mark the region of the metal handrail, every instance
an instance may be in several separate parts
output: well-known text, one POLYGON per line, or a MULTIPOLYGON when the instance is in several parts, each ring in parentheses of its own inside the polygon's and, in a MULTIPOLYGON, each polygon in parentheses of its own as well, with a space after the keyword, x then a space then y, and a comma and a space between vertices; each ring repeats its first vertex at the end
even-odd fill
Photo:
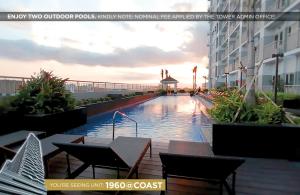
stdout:
POLYGON ((137 121, 136 121, 128 116, 126 114, 119 111, 115 111, 113 117, 113 135, 112 139, 114 140, 115 125, 115 118, 117 114, 118 114, 134 122, 135 122, 136 126, 136 138, 137 136, 137 130, 138 126, 137 121))

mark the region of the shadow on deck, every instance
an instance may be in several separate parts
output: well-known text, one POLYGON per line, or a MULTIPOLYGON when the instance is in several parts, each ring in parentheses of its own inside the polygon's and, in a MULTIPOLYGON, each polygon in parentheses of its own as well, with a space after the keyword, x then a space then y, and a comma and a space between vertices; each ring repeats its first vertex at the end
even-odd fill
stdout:
MULTIPOLYGON (((275 195, 300 194, 300 162, 295 162, 284 160, 263 159, 247 158, 245 163, 237 170, 236 191, 237 194, 266 195, 266 194, 275 195)), ((218 194, 219 190, 218 185, 211 184, 204 182, 170 178, 168 181, 168 194, 209 194, 218 194)), ((162 178, 162 171, 161 162, 158 153, 161 152, 167 152, 168 147, 168 143, 157 142, 153 142, 153 154, 151 159, 148 152, 143 159, 139 168, 139 178, 153 179, 156 178, 162 178)), ((66 161, 65 154, 62 153, 49 161, 49 167, 49 178, 53 178, 57 179, 66 177, 66 161)), ((102 179, 100 178, 115 179, 116 177, 116 171, 104 169, 96 168, 96 178, 102 179)), ((104 139, 97 139, 86 137, 86 143, 108 143, 112 140, 104 139)), ((62 192, 58 194, 114 194, 111 192, 62 192)), ((89 168, 78 177, 81 179, 87 178, 92 179, 92 168, 89 168)), ((81 165, 81 162, 71 157, 71 165, 72 171, 80 165, 81 165)), ((125 192, 121 194, 160 194, 160 192, 125 192)), ((225 189, 223 194, 227 194, 225 189)))

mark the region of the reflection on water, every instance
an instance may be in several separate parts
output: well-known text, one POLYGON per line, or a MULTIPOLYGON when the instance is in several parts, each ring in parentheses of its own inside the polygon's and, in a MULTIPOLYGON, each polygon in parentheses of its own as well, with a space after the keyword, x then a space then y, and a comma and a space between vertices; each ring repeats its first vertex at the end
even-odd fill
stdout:
MULTIPOLYGON (((180 140, 199 141, 206 141, 201 130, 201 121, 203 121, 202 111, 206 110, 204 105, 195 97, 185 96, 164 96, 151 100, 139 105, 122 110, 126 114, 138 122, 138 137, 149 137, 157 141, 162 141, 166 142, 172 139, 180 140)), ((75 134, 81 134, 94 137, 107 138, 112 138, 112 119, 113 113, 106 113, 108 114, 97 115, 89 118, 87 124, 71 130, 66 133, 75 134)), ((116 122, 116 129, 115 136, 135 136, 135 124, 127 119, 117 115, 116 122)))

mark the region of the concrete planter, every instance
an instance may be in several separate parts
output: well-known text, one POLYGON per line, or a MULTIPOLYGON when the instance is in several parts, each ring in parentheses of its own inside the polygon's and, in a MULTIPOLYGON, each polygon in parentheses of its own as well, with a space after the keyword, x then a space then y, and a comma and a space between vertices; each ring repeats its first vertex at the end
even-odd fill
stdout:
POLYGON ((87 116, 91 116, 97 114, 121 109, 125 107, 131 106, 135 104, 141 103, 158 96, 157 95, 152 93, 146 95, 131 97, 129 98, 117 99, 113 101, 107 102, 97 103, 91 104, 84 106, 87 110, 87 116))
POLYGON ((283 107, 286 108, 296 109, 300 109, 300 99, 295 99, 291 100, 284 100, 283 103, 283 107))
POLYGON ((213 124, 212 142, 213 148, 214 153, 218 155, 226 155, 235 156, 252 157, 271 158, 288 159, 293 160, 300 159, 300 126, 284 125, 268 125, 248 124, 242 123, 240 124, 213 124))
POLYGON ((59 113, 51 114, 43 114, 27 115, 23 116, 23 122, 22 127, 27 130, 35 130, 44 131, 49 135, 55 134, 57 133, 61 133, 69 129, 85 124, 87 121, 87 112, 86 108, 81 107, 73 110, 68 111, 59 113))

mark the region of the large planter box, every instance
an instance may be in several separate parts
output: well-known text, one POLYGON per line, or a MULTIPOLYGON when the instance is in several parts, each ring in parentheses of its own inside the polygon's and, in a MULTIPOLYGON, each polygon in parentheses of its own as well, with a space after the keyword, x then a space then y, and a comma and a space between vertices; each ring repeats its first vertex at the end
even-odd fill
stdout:
POLYGON ((117 99, 113 101, 107 102, 98 103, 90 104, 85 106, 87 110, 87 115, 90 116, 102 113, 116 110, 121 109, 125 107, 131 106, 148 100, 157 96, 157 94, 147 94, 147 95, 131 97, 132 98, 117 99))
POLYGON ((300 126, 284 125, 269 125, 247 124, 213 124, 212 142, 213 148, 214 153, 218 155, 228 155, 232 156, 253 157, 269 158, 290 159, 300 159, 300 126))
POLYGON ((291 100, 284 100, 283 103, 283 107, 286 108, 296 109, 300 109, 300 99, 295 99, 291 100))
POLYGON ((44 131, 49 135, 55 134, 57 133, 61 133, 69 129, 85 124, 87 121, 87 112, 86 108, 81 107, 70 111, 52 114, 29 115, 27 115, 23 116, 23 128, 27 129, 28 130, 35 130, 44 131))

